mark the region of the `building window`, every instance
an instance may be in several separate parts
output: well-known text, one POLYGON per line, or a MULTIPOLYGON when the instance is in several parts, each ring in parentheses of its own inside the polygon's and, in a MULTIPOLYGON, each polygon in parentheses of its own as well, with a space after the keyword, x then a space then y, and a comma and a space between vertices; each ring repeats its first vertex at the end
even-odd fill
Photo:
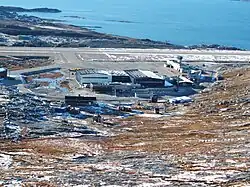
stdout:
POLYGON ((108 77, 82 77, 82 79, 108 79, 108 77))

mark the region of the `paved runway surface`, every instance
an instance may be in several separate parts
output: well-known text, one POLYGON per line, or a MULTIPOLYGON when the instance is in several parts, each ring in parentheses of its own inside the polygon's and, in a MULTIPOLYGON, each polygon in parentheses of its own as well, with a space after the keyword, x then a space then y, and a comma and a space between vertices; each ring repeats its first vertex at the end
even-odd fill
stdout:
POLYGON ((201 55, 250 55, 250 51, 236 51, 208 50, 182 50, 162 49, 125 49, 121 48, 117 49, 117 48, 114 49, 110 48, 106 49, 102 48, 51 48, 31 47, 0 47, 0 53, 36 53, 40 54, 47 53, 83 53, 81 52, 88 53, 97 53, 104 52, 121 53, 125 53, 123 54, 130 53, 134 54, 139 53, 144 53, 165 54, 182 54, 201 55))
POLYGON ((115 69, 120 70, 124 69, 137 68, 151 70, 161 70, 164 64, 165 59, 176 56, 180 55, 184 56, 184 59, 194 60, 209 61, 218 61, 220 60, 249 62, 250 60, 250 51, 230 51, 208 50, 180 50, 158 49, 117 49, 89 48, 57 48, 23 47, 0 47, 0 56, 36 56, 50 56, 54 59, 55 63, 53 66, 59 66, 66 69, 71 68, 96 68, 115 69))

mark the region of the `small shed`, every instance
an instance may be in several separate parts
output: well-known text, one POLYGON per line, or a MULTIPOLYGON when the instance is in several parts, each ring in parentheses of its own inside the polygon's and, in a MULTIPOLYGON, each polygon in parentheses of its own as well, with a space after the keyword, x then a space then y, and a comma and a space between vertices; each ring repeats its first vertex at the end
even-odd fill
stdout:
POLYGON ((185 103, 189 103, 193 101, 192 98, 185 96, 181 96, 183 97, 177 97, 170 99, 169 100, 170 103, 173 104, 177 104, 181 103, 181 104, 185 103))
POLYGON ((0 68, 0 78, 7 78, 7 71, 9 71, 5 68, 0 68))
POLYGON ((65 96, 65 104, 68 105, 75 107, 90 105, 94 104, 96 101, 97 100, 96 97, 86 97, 82 96, 78 95, 80 96, 65 96))

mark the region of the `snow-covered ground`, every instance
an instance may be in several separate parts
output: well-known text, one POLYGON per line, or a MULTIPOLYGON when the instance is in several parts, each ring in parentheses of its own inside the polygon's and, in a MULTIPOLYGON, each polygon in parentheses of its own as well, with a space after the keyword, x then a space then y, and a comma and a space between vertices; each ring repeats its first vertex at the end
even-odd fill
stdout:
POLYGON ((3 154, 0 154, 0 168, 1 170, 8 169, 10 166, 12 162, 12 160, 11 156, 3 154))

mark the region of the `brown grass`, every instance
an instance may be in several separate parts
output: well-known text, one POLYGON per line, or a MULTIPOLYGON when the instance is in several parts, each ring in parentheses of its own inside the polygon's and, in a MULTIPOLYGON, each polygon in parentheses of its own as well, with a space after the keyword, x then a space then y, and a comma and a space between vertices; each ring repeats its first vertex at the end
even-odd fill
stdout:
MULTIPOLYGON (((225 105, 218 104, 223 101, 235 101, 239 98, 249 97, 250 95, 248 91, 250 87, 250 69, 244 69, 233 72, 229 72, 225 74, 226 80, 220 85, 208 93, 203 94, 199 96, 197 101, 187 108, 187 112, 185 115, 177 117, 167 117, 164 119, 130 118, 126 122, 127 126, 132 127, 132 132, 120 134, 120 135, 109 140, 109 150, 136 150, 154 152, 164 152, 181 154, 185 154, 189 152, 208 152, 214 149, 218 149, 225 144, 219 142, 209 143, 201 143, 200 140, 210 140, 223 138, 225 132, 236 130, 236 128, 228 125, 236 123, 240 120, 242 122, 250 122, 248 119, 236 114, 242 114, 243 110, 242 107, 237 107, 230 103, 225 105), (226 108, 233 109, 232 111, 224 112, 220 112, 220 108, 226 108), (235 116, 233 119, 229 118, 233 114, 235 116), (209 112, 212 108, 215 111, 209 112)), ((244 104, 245 108, 249 108, 249 104, 244 104)))
POLYGON ((68 89, 70 91, 73 89, 71 88, 68 81, 62 81, 60 84, 61 87, 64 88, 68 89))
POLYGON ((47 182, 43 181, 45 182, 41 181, 43 182, 28 183, 23 184, 23 187, 55 187, 57 186, 51 183, 47 182))
POLYGON ((38 76, 41 78, 46 78, 55 79, 63 77, 63 74, 59 72, 54 72, 52 73, 43 73, 38 76))

